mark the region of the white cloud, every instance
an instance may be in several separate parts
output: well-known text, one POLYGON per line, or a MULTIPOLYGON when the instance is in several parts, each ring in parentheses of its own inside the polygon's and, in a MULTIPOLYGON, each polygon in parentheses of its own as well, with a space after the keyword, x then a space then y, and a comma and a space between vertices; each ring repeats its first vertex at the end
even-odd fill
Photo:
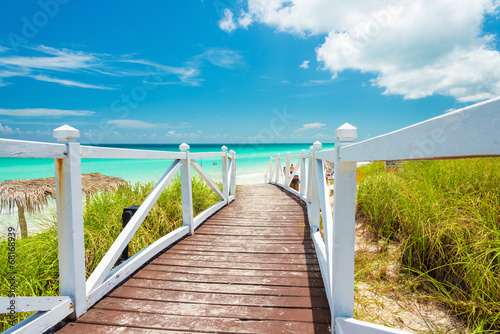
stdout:
POLYGON ((499 0, 405 0, 389 3, 385 0, 354 0, 349 2, 338 0, 247 0, 247 12, 253 21, 266 24, 279 30, 303 36, 314 35, 326 35, 325 42, 316 49, 317 59, 333 76, 345 70, 356 70, 375 74, 372 85, 385 88, 385 94, 397 94, 409 99, 420 98, 434 94, 450 95, 460 101, 474 101, 500 95, 500 53, 494 48, 497 36, 485 35, 481 28, 486 15, 498 16, 499 0))
POLYGON ((76 116, 90 116, 96 113, 94 111, 78 110, 64 110, 58 109, 36 108, 12 109, 0 109, 0 115, 6 116, 27 117, 53 117, 76 116))
POLYGON ((118 119, 114 120, 110 120, 106 123, 116 126, 118 128, 126 128, 143 129, 152 128, 157 126, 156 124, 148 123, 143 121, 137 120, 121 119, 118 119))
POLYGON ((295 129, 295 133, 297 133, 305 131, 314 129, 318 129, 322 128, 327 125, 319 122, 314 122, 316 123, 311 123, 305 124, 300 128, 296 130, 295 129))
POLYGON ((17 128, 14 130, 10 127, 7 125, 2 126, 1 122, 0 124, 0 133, 5 134, 21 133, 20 132, 18 128, 17 128))
POLYGON ((304 69, 308 69, 309 67, 309 65, 310 61, 308 60, 304 60, 302 64, 298 66, 304 69))
POLYGON ((84 83, 70 80, 61 79, 53 78, 43 75, 34 75, 29 77, 39 81, 58 83, 65 86, 84 88, 110 90, 115 89, 110 87, 98 86, 84 83))
POLYGON ((237 28, 233 18, 233 12, 230 10, 226 8, 224 11, 224 15, 220 21, 219 22, 219 28, 227 32, 231 32, 237 28))
POLYGON ((249 27, 251 25, 253 21, 251 15, 242 10, 241 13, 240 17, 238 19, 238 25, 244 29, 248 29, 248 25, 249 27))

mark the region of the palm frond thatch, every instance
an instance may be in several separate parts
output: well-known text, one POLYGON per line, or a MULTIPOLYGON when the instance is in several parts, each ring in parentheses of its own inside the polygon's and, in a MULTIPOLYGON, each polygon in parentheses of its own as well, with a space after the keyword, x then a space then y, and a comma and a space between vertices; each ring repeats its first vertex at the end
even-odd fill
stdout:
MULTIPOLYGON (((0 210, 8 209, 10 211, 15 207, 23 208, 27 211, 32 213, 40 210, 46 204, 49 197, 55 198, 56 194, 55 183, 55 178, 46 178, 22 180, 16 180, 0 182, 0 210)), ((111 190, 116 189, 121 185, 125 185, 128 183, 121 178, 106 176, 99 173, 90 173, 88 174, 82 174, 82 190, 88 196, 102 190, 111 190)))

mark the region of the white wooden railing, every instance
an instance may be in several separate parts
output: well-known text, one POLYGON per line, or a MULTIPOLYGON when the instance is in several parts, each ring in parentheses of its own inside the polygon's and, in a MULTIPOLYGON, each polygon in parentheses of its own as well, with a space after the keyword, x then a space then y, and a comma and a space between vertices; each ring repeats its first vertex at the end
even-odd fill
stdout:
POLYGON ((347 123, 337 129, 335 135, 338 140, 334 149, 321 150, 321 143, 317 142, 310 147, 308 152, 302 150, 301 154, 271 157, 265 177, 267 182, 278 185, 299 197, 306 203, 311 232, 332 316, 332 328, 335 333, 402 333, 393 329, 360 321, 353 319, 354 297, 354 257, 356 190, 356 174, 357 162, 365 161, 413 160, 447 159, 500 156, 500 97, 477 104, 380 136, 357 143, 352 142, 357 136, 357 129, 347 123), (333 209, 330 204, 323 163, 324 159, 334 163, 334 190, 333 209), (290 188, 290 163, 292 159, 298 159, 293 175, 300 169, 300 192, 290 188), (320 231, 320 215, 323 226, 324 239, 320 231), (280 161, 286 159, 285 172, 280 161))
POLYGON ((77 130, 66 125, 54 130, 54 135, 60 143, 56 144, 15 140, 0 139, 0 157, 41 158, 53 158, 55 162, 58 242, 60 297, 0 297, 0 313, 8 313, 13 300, 16 312, 37 312, 3 333, 42 333, 69 316, 74 319, 78 318, 100 299, 162 250, 188 235, 193 234, 196 228, 214 213, 235 199, 236 179, 236 155, 234 151, 227 152, 227 147, 223 146, 221 152, 207 153, 190 153, 188 144, 179 145, 180 152, 121 149, 81 146, 75 140, 80 136, 77 130), (148 196, 120 234, 87 280, 85 274, 85 266, 81 166, 81 159, 100 159, 167 159, 174 160, 148 196), (165 188, 180 169, 181 181, 183 226, 169 233, 114 268, 115 263, 165 188), (194 217, 193 212, 191 173, 191 166, 219 197, 220 201, 194 217), (222 163, 222 192, 209 175, 205 173, 195 159, 220 156, 222 163))

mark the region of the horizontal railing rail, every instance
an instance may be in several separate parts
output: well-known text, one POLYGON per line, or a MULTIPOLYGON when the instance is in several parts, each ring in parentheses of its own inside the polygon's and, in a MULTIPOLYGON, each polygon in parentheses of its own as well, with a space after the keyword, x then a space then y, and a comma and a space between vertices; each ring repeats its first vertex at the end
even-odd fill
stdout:
POLYGON ((302 150, 301 155, 292 155, 288 151, 285 157, 278 153, 276 157, 271 156, 265 176, 265 181, 277 185, 294 194, 306 203, 311 232, 331 312, 333 333, 400 333, 401 331, 353 319, 354 301, 354 257, 357 162, 368 161, 451 159, 474 157, 500 157, 500 97, 491 100, 460 109, 390 133, 357 143, 353 142, 357 135, 357 129, 347 123, 337 129, 335 135, 337 139, 334 149, 321 150, 323 144, 316 142, 309 148, 309 152, 302 150), (328 188, 326 182, 324 161, 333 162, 334 181, 333 188, 333 206, 330 205, 328 188), (290 187, 290 159, 300 159, 293 173, 300 169, 300 181, 299 192, 290 187), (321 221, 323 225, 323 236, 320 229, 321 221), (280 162, 286 158, 285 166, 280 162))
POLYGON ((221 152, 190 153, 188 144, 179 145, 180 152, 173 152, 81 146, 75 141, 79 136, 79 131, 66 125, 54 130, 54 135, 61 143, 55 144, 16 140, 0 139, 0 157, 45 158, 53 158, 55 162, 56 178, 56 192, 60 297, 0 297, 0 313, 9 313, 14 300, 16 312, 37 312, 3 333, 42 333, 69 316, 76 320, 98 301, 161 251, 186 236, 194 233, 195 229, 209 217, 235 199, 236 181, 236 153, 223 145, 221 152), (164 159, 173 161, 151 192, 116 239, 87 280, 85 272, 85 261, 82 190, 81 159, 164 159), (167 234, 143 249, 119 265, 114 267, 120 255, 170 182, 180 171, 182 200, 183 226, 167 234), (191 166, 221 200, 193 218, 193 208, 191 166), (202 168, 195 159, 212 158, 221 157, 222 167, 222 191, 215 182, 202 168))

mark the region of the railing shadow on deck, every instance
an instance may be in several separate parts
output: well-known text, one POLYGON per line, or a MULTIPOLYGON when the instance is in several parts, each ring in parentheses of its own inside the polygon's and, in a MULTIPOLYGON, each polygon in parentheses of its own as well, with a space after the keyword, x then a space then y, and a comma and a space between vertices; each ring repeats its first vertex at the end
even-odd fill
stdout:
POLYGON ((357 143, 353 142, 357 135, 357 129, 346 122, 334 132, 337 139, 334 149, 322 150, 321 142, 316 142, 310 147, 308 152, 304 149, 300 154, 292 155, 288 151, 284 157, 279 152, 275 157, 271 156, 265 176, 265 181, 276 185, 305 203, 312 236, 331 312, 332 333, 403 333, 397 330, 356 320, 353 318, 354 302, 354 254, 357 162, 366 161, 391 161, 453 159, 477 157, 500 157, 500 97, 487 101, 466 107, 393 132, 357 143), (334 162, 334 191, 333 208, 329 201, 329 191, 326 181, 324 160, 334 162), (299 171, 300 185, 299 192, 290 187, 293 177, 299 171), (292 159, 298 159, 292 176, 290 169, 292 159), (324 238, 320 231, 320 220, 323 225, 324 238), (285 166, 280 162, 285 158, 285 166))
MULTIPOLYGON (((311 246, 314 250, 314 245, 311 239, 311 232, 308 219, 308 213, 307 206, 297 195, 290 192, 281 186, 275 184, 275 186, 281 190, 281 192, 295 202, 302 208, 304 222, 308 225, 301 226, 301 231, 303 234, 302 244, 304 245, 304 250, 307 246, 311 246)), ((318 288, 322 288, 326 290, 321 276, 318 277, 317 272, 311 269, 315 269, 320 265, 316 256, 306 256, 306 265, 308 269, 308 284, 311 296, 314 296, 313 289, 318 288)), ((323 323, 324 319, 318 314, 313 312, 313 323, 323 323)), ((317 304, 315 300, 311 298, 311 304, 313 308, 323 308, 321 304, 317 304)), ((316 329, 314 334, 325 334, 316 329)))
POLYGON ((0 139, 0 157, 31 158, 51 158, 55 160, 59 272, 60 297, 0 297, 0 313, 9 313, 14 303, 15 312, 37 312, 3 333, 43 333, 64 319, 77 319, 102 298, 160 252, 188 235, 193 234, 196 228, 217 211, 235 200, 236 188, 236 153, 223 145, 221 152, 190 153, 188 144, 181 144, 178 152, 107 148, 81 145, 75 141, 79 136, 79 131, 67 125, 54 129, 54 137, 58 139, 59 144, 4 139, 0 139), (85 252, 84 245, 81 159, 164 159, 173 161, 159 181, 120 234, 87 280, 85 270, 85 252), (128 244, 157 200, 179 170, 180 171, 182 200, 183 226, 165 235, 119 265, 114 267, 123 250, 128 244), (221 200, 193 218, 193 206, 191 168, 193 168, 212 190, 218 195, 221 200), (222 192, 209 175, 202 169, 196 159, 221 157, 222 167, 222 192))

